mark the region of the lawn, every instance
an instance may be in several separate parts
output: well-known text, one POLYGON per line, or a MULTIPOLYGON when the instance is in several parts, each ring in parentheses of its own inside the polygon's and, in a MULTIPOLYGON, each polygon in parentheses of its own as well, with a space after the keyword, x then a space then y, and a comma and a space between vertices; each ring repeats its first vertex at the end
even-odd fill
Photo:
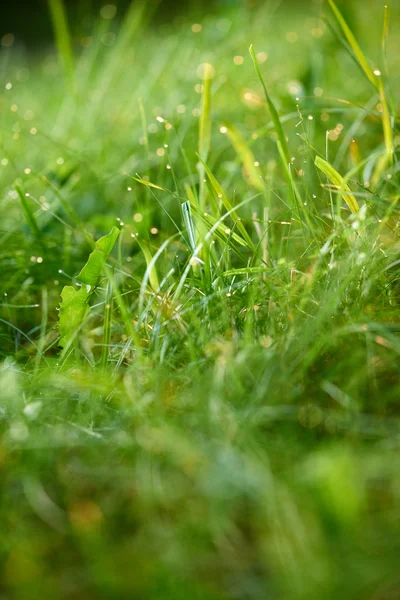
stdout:
POLYGON ((400 5, 365 0, 313 2, 274 1, 217 3, 206 10, 192 8, 160 16, 155 2, 136 0, 126 11, 111 3, 82 21, 59 0, 49 0, 55 43, 34 45, 6 32, 1 39, 0 64, 0 600, 72 599, 171 600, 397 600, 400 596, 400 379, 400 234, 397 100, 400 92, 400 5))

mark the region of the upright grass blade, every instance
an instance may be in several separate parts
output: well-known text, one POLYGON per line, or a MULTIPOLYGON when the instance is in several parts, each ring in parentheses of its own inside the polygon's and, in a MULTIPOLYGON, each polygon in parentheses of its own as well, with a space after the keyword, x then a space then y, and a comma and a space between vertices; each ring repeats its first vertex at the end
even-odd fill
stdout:
POLYGON ((113 303, 113 283, 110 278, 107 283, 106 299, 105 303, 104 312, 103 339, 103 344, 101 362, 102 368, 105 369, 107 365, 109 356, 110 345, 111 335, 111 326, 113 303))
MULTIPOLYGON (((200 158, 205 162, 207 161, 208 155, 210 149, 211 135, 211 81, 213 73, 213 67, 208 63, 204 63, 203 85, 202 98, 200 119, 199 126, 199 141, 198 150, 200 158)), ((201 163, 199 171, 200 181, 200 193, 199 198, 201 208, 204 208, 205 200, 204 167, 201 163)))
POLYGON ((192 218, 190 202, 188 201, 181 204, 182 214, 189 240, 189 242, 192 252, 196 249, 196 236, 192 218))
POLYGON ((333 0, 328 0, 331 8, 345 36, 355 55, 360 66, 364 72, 367 77, 374 86, 377 87, 377 79, 375 75, 357 41, 351 30, 348 26, 344 18, 333 0))
POLYGON ((260 178, 259 173, 255 164, 255 158, 251 150, 245 140, 234 126, 230 125, 226 125, 227 129, 227 134, 243 166, 245 174, 250 184, 256 189, 260 191, 265 191, 265 187, 260 178))
POLYGON ((256 55, 254 50, 253 45, 250 45, 249 52, 251 57, 257 74, 264 91, 265 96, 268 108, 273 122, 274 128, 276 132, 282 148, 283 154, 285 158, 287 165, 290 161, 290 155, 288 146, 287 142, 277 110, 271 99, 266 86, 263 78, 260 71, 256 55))
POLYGON ((222 187, 214 176, 209 168, 205 162, 200 158, 201 162, 213 188, 218 197, 226 209, 230 214, 236 226, 243 238, 247 243, 250 249, 255 250, 255 246, 237 213, 236 214, 235 208, 230 201, 224 191, 222 187))
POLYGON ((17 183, 14 186, 18 194, 23 212, 31 232, 37 241, 41 241, 41 232, 36 220, 35 216, 28 203, 27 198, 24 193, 21 187, 17 183))
POLYGON ((358 212, 359 208, 357 201, 351 191, 345 180, 328 162, 321 158, 322 157, 317 156, 315 160, 315 164, 318 169, 322 171, 341 193, 347 205, 353 214, 354 213, 358 212))
POLYGON ((147 267, 148 278, 151 286, 154 292, 157 292, 159 285, 159 281, 155 264, 155 261, 153 261, 153 256, 147 244, 143 241, 141 241, 137 238, 136 240, 142 251, 146 261, 147 267))
POLYGON ((71 85, 74 72, 74 58, 70 33, 67 20, 67 16, 63 0, 48 0, 53 28, 55 36, 57 48, 64 67, 65 75, 67 80, 71 85))
POLYGON ((77 213, 74 209, 64 197, 62 193, 59 190, 45 175, 39 177, 51 190, 57 198, 65 211, 71 219, 75 224, 77 228, 81 231, 89 245, 93 248, 96 245, 91 235, 87 230, 83 222, 77 213))
MULTIPOLYGON (((388 163, 392 163, 394 150, 393 145, 393 134, 390 113, 383 82, 381 78, 381 73, 377 71, 373 71, 367 59, 352 32, 338 8, 334 0, 328 0, 328 1, 337 21, 343 32, 361 68, 368 79, 378 92, 382 108, 382 122, 387 159, 388 163)), ((382 43, 384 49, 388 28, 388 14, 386 10, 385 15, 382 43)))

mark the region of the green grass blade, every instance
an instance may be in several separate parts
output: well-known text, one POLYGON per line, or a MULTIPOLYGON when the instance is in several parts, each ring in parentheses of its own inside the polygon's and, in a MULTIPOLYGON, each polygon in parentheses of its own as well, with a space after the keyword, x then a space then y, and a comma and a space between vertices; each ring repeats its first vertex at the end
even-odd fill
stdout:
POLYGON ((194 251, 196 247, 196 236, 192 218, 190 202, 188 201, 181 204, 182 214, 189 240, 189 243, 192 251, 194 251))
POLYGON ((63 0, 48 0, 56 43, 60 57, 64 66, 64 69, 67 80, 71 81, 74 71, 74 58, 71 37, 68 25, 67 16, 63 0))
POLYGON ((113 297, 113 290, 112 281, 110 278, 107 283, 106 300, 105 299, 104 314, 103 337, 103 344, 101 362, 102 368, 105 369, 107 365, 109 356, 110 345, 111 337, 111 323, 112 319, 113 297))
MULTIPOLYGON (((213 71, 213 67, 208 63, 204 63, 203 85, 201 111, 199 125, 199 139, 198 152, 201 159, 206 162, 209 154, 211 139, 211 83, 213 71)), ((204 208, 205 198, 204 171, 204 167, 201 163, 199 171, 200 183, 200 192, 199 196, 200 206, 204 208)))
POLYGON ((256 189, 260 191, 265 191, 265 186, 260 178, 259 173, 255 164, 255 158, 253 154, 245 140, 234 126, 230 125, 226 125, 227 130, 227 134, 243 166, 245 174, 250 184, 256 189))
POLYGON ((317 156, 315 160, 315 164, 317 168, 323 172, 334 185, 337 189, 341 191, 344 199, 351 212, 354 213, 358 212, 359 208, 357 201, 351 191, 345 180, 328 162, 321 158, 322 157, 317 156))
POLYGON ((343 32, 360 66, 371 83, 377 88, 377 79, 368 61, 360 47, 356 39, 341 13, 333 0, 328 0, 328 1, 337 21, 343 32))
POLYGON ((14 187, 18 194, 21 204, 22 209, 29 227, 34 237, 40 242, 42 236, 41 231, 38 225, 34 214, 30 207, 26 197, 23 191, 19 185, 15 183, 14 187))
POLYGON ((250 45, 249 52, 251 57, 257 74, 264 91, 265 96, 267 104, 273 123, 276 132, 279 140, 281 144, 282 148, 287 164, 290 162, 290 155, 288 146, 287 142, 277 110, 271 99, 266 86, 263 78, 260 71, 256 55, 254 50, 253 45, 250 45))
POLYGON ((253 250, 256 249, 254 245, 242 222, 235 211, 234 207, 228 198, 224 191, 222 187, 214 176, 209 168, 205 162, 200 159, 204 167, 204 169, 216 194, 228 212, 230 212, 231 218, 233 219, 238 230, 250 248, 253 250))

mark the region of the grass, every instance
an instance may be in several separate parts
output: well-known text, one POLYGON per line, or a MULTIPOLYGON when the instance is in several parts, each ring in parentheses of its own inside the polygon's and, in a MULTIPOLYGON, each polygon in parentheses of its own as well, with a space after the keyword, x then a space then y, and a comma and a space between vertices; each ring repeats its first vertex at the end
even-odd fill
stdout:
POLYGON ((399 92, 396 30, 400 16, 399 6, 385 12, 379 3, 351 2, 345 15, 332 0, 324 5, 265 4, 252 8, 240 3, 200 18, 191 15, 159 25, 147 3, 134 3, 124 16, 107 8, 86 33, 69 26, 62 1, 51 1, 57 49, 31 55, 18 44, 2 50, 0 185, 1 192, 0 419, 0 592, 3 598, 129 598, 153 600, 304 599, 390 600, 399 597, 400 508, 399 409, 399 224, 398 125, 394 99, 399 92))

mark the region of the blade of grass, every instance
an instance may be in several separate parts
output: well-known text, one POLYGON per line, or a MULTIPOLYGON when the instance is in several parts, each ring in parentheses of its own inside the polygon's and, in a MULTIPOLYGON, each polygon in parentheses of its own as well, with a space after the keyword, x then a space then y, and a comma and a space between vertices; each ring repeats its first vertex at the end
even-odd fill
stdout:
POLYGON ((21 187, 17 183, 14 186, 17 192, 20 199, 22 209, 31 232, 37 241, 41 242, 42 235, 33 212, 30 207, 26 197, 21 187))
POLYGON ((71 85, 74 72, 74 58, 70 33, 67 20, 67 16, 63 0, 48 0, 52 23, 56 41, 58 52, 64 67, 65 75, 67 80, 71 85))
MULTIPOLYGON (((203 85, 200 120, 199 125, 199 139, 198 152, 202 161, 206 162, 209 154, 211 137, 211 81, 213 73, 213 67, 208 63, 204 63, 203 85)), ((199 171, 200 183, 200 190, 199 199, 201 208, 204 208, 205 200, 204 169, 204 167, 201 163, 199 171)))
POLYGON ((231 217, 234 221, 237 228, 248 245, 252 250, 255 250, 255 246, 243 224, 241 220, 235 211, 235 207, 231 203, 222 187, 214 176, 205 162, 199 157, 204 167, 205 173, 206 173, 215 192, 228 212, 229 212, 231 217))
POLYGON ((105 370, 108 362, 110 346, 111 334, 111 322, 112 318, 113 298, 113 293, 112 280, 108 280, 104 310, 103 340, 103 344, 101 362, 102 369, 105 370))
POLYGON ((371 83, 377 88, 377 81, 376 77, 369 64, 367 59, 361 49, 356 39, 341 13, 333 0, 328 0, 330 6, 334 14, 336 19, 340 26, 345 36, 357 59, 360 66, 371 83))
MULTIPOLYGON (((361 49, 355 37, 335 3, 334 0, 328 0, 328 1, 337 21, 343 32, 360 66, 368 79, 379 93, 380 100, 382 107, 382 122, 387 159, 390 164, 393 162, 393 135, 390 114, 384 86, 380 71, 373 71, 365 55, 361 49)), ((382 43, 384 48, 387 33, 388 23, 388 13, 385 12, 384 26, 383 31, 383 39, 382 43)))
POLYGON ((247 179, 252 186, 260 191, 265 191, 265 187, 262 182, 259 176, 259 173, 255 165, 255 157, 244 139, 234 126, 230 125, 226 125, 227 130, 227 134, 243 166, 247 179))
POLYGON ((287 165, 290 161, 290 155, 286 137, 283 130, 277 110, 271 99, 266 86, 263 78, 260 71, 256 55, 254 50, 253 45, 250 45, 249 52, 251 57, 258 77, 263 88, 268 108, 273 122, 274 128, 278 136, 287 165))
POLYGON ((352 193, 344 178, 332 167, 332 165, 320 157, 318 155, 315 159, 315 164, 317 168, 323 172, 340 192, 352 213, 358 212, 359 206, 356 199, 352 193))

